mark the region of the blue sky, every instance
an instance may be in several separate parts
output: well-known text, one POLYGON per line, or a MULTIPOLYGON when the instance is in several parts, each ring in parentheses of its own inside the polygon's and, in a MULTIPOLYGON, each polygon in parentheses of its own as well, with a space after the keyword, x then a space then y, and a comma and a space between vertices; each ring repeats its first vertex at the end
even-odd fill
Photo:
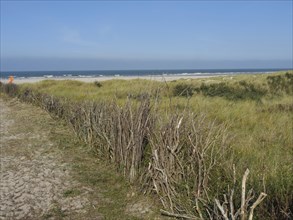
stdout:
POLYGON ((80 70, 113 69, 199 68, 292 68, 292 1, 156 1, 10 1, 1 1, 1 62, 0 67, 2 71, 37 70, 80 70))

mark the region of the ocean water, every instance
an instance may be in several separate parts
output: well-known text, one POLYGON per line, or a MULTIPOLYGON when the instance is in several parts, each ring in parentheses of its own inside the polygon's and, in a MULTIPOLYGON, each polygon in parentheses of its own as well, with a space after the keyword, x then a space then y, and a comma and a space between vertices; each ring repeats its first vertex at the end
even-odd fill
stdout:
POLYGON ((63 77, 61 78, 81 77, 79 78, 90 77, 103 77, 107 76, 111 77, 120 76, 146 76, 165 75, 163 76, 172 75, 183 75, 181 76, 188 75, 192 76, 195 75, 201 76, 222 75, 249 74, 268 73, 277 71, 286 70, 287 69, 162 69, 158 70, 107 70, 75 71, 29 71, 7 72, 0 72, 0 78, 7 78, 12 75, 16 78, 30 78, 35 77, 54 78, 63 77))

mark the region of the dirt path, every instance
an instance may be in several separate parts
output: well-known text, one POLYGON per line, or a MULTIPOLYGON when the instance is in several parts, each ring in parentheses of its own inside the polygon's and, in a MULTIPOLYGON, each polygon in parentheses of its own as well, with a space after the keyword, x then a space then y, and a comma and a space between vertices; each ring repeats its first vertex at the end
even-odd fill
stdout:
POLYGON ((125 183, 113 174, 107 167, 99 164, 95 157, 91 157, 81 146, 71 147, 78 143, 66 128, 52 119, 47 113, 36 107, 13 100, 5 101, 0 98, 0 151, 1 166, 0 179, 0 219, 127 219, 156 218, 152 206, 144 199, 139 196, 131 188, 124 187, 125 183))

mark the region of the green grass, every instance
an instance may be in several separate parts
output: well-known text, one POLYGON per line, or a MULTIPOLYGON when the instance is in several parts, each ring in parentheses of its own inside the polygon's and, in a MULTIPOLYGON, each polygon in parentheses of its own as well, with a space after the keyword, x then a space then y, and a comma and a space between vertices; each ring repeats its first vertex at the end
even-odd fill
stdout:
POLYGON ((276 95, 269 92, 269 88, 267 82, 267 76, 284 75, 285 71, 280 73, 253 75, 224 76, 202 79, 184 79, 168 82, 159 82, 147 80, 113 80, 102 82, 100 87, 92 83, 86 83, 68 80, 64 81, 60 81, 48 80, 33 84, 25 84, 21 85, 21 89, 30 88, 42 93, 46 93, 76 101, 92 100, 99 101, 105 101, 115 99, 121 104, 125 102, 128 97, 134 100, 138 100, 141 95, 147 92, 156 98, 157 94, 159 98, 159 106, 158 110, 162 112, 189 110, 198 113, 204 113, 210 119, 228 123, 230 132, 233 136, 231 158, 228 159, 233 161, 240 176, 247 167, 251 170, 250 181, 252 187, 258 191, 262 191, 265 189, 271 198, 287 200, 283 197, 292 198, 293 186, 293 170, 292 166, 293 156, 293 112, 289 110, 284 110, 281 106, 292 106, 292 95, 283 93, 276 95), (258 88, 266 89, 268 91, 257 100, 251 99, 241 99, 233 100, 218 96, 210 97, 200 93, 194 93, 191 97, 181 96, 174 96, 174 88, 185 84, 198 89, 203 83, 206 85, 221 83, 238 88, 241 81, 252 84, 258 88))
POLYGON ((69 189, 63 192, 63 194, 64 197, 73 197, 79 195, 81 193, 80 190, 76 189, 69 189))
POLYGON ((160 82, 156 82, 147 80, 130 80, 132 81, 124 80, 113 80, 101 82, 101 87, 95 85, 95 83, 86 83, 78 81, 70 80, 59 81, 51 80, 45 80, 39 83, 31 84, 22 84, 22 88, 32 88, 40 92, 45 93, 51 94, 60 97, 64 97, 75 100, 79 101, 84 100, 108 100, 109 98, 124 99, 131 95, 132 96, 136 96, 146 91, 153 91, 161 86, 160 82))
MULTIPOLYGON (((126 179, 117 173, 115 167, 107 161, 97 157, 96 152, 88 148, 74 136, 72 131, 61 121, 57 121, 55 127, 51 129, 49 138, 58 144, 58 149, 55 150, 62 154, 63 161, 71 165, 71 174, 74 180, 77 180, 81 185, 93 189, 89 197, 90 201, 98 201, 97 205, 91 205, 87 211, 87 219, 90 219, 98 213, 103 216, 103 219, 125 219, 129 220, 142 219, 152 219, 159 216, 157 208, 153 201, 149 198, 145 197, 143 198, 137 193, 138 191, 135 187, 128 183, 126 179), (138 219, 133 213, 127 213, 126 210, 128 205, 133 203, 135 200, 140 201, 144 201, 148 200, 150 205, 152 206, 152 213, 148 213, 138 219), (135 192, 135 196, 130 198, 126 196, 131 192, 135 192)), ((79 196, 82 191, 77 188, 69 188, 63 192, 63 198, 79 196)), ((57 206, 51 210, 55 216, 61 215, 57 206)))

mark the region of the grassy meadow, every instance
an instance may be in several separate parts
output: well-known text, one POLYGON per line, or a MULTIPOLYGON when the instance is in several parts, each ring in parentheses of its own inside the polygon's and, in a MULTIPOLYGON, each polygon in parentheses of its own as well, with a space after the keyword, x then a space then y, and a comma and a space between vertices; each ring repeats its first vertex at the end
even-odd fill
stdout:
POLYGON ((146 96, 150 96, 151 104, 158 114, 180 114, 184 112, 190 112, 196 115, 204 115, 207 120, 226 125, 229 136, 229 146, 222 165, 225 170, 217 176, 218 180, 212 178, 214 183, 210 186, 226 188, 228 183, 222 182, 222 180, 232 178, 233 174, 232 168, 235 163, 237 179, 240 181, 245 170, 249 167, 250 173, 247 184, 256 192, 255 198, 262 191, 269 195, 260 206, 257 215, 258 219, 287 219, 292 218, 293 192, 293 96, 293 71, 270 74, 223 76, 200 79, 181 79, 168 82, 162 82, 147 80, 112 80, 101 82, 85 83, 71 80, 61 81, 47 80, 37 83, 20 85, 20 91, 30 90, 75 102, 82 103, 86 101, 105 102, 114 101, 122 106, 128 101, 138 103, 146 96))

